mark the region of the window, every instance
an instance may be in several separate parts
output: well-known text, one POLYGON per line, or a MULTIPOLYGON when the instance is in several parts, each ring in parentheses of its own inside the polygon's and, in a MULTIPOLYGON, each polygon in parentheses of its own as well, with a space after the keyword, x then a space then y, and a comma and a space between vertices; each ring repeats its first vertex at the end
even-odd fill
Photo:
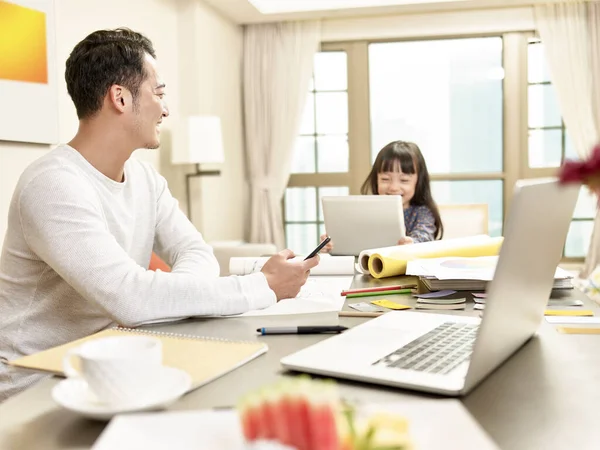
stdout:
MULTIPOLYGON (((543 45, 528 32, 509 32, 497 36, 423 39, 383 42, 362 41, 322 44, 322 51, 315 56, 314 73, 294 154, 292 172, 284 200, 285 227, 288 246, 297 252, 306 253, 314 248, 324 230, 320 198, 325 195, 357 195, 380 149, 392 140, 414 141, 423 152, 430 172, 433 195, 438 204, 465 203, 486 203, 489 208, 489 233, 494 236, 502 235, 505 212, 510 202, 514 184, 518 179, 553 176, 562 161, 578 157, 563 122, 543 54, 543 45)), ((580 258, 586 254, 596 211, 596 204, 590 195, 582 190, 565 245, 564 255, 568 258, 580 258)))
POLYGON ((315 55, 314 68, 299 135, 297 139, 293 157, 290 185, 286 190, 284 201, 286 243, 287 247, 300 254, 311 252, 319 241, 319 237, 324 231, 320 197, 332 195, 349 195, 349 185, 334 185, 340 181, 330 174, 348 174, 349 170, 347 56, 343 51, 319 52, 315 55))
POLYGON ((432 177, 432 191, 437 203, 489 203, 490 235, 502 234, 503 210, 503 42, 501 37, 492 37, 383 43, 369 45, 370 112, 371 116, 371 160, 374 161, 379 150, 388 143, 395 140, 413 141, 421 148, 432 177))
POLYGON ((551 83, 549 73, 543 52, 543 44, 538 41, 531 41, 528 46, 528 162, 530 168, 558 168, 566 158, 573 159, 577 157, 566 131, 561 115, 555 91, 551 83))
MULTIPOLYGON (((557 168, 567 159, 577 159, 577 155, 574 149, 562 119, 554 87, 551 83, 549 71, 545 60, 543 44, 538 40, 531 40, 527 45, 528 65, 528 170, 527 174, 531 176, 543 176, 554 175, 557 168)), ((587 253, 591 237, 596 210, 596 204, 592 195, 582 188, 567 237, 564 252, 564 256, 568 258, 583 258, 587 253)))

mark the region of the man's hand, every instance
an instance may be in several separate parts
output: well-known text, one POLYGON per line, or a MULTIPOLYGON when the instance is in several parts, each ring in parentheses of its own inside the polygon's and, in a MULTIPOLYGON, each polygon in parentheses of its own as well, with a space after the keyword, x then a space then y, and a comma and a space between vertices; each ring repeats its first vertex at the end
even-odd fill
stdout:
POLYGON ((414 242, 412 238, 410 237, 403 237, 405 238, 401 238, 397 243, 397 245, 404 245, 413 244, 414 242))
POLYGON ((270 258, 264 265, 261 271, 264 273, 269 286, 275 293, 278 301, 282 299, 293 298, 299 293, 301 288, 305 283, 312 268, 318 265, 319 259, 318 255, 305 261, 288 261, 296 255, 290 250, 284 250, 270 258))

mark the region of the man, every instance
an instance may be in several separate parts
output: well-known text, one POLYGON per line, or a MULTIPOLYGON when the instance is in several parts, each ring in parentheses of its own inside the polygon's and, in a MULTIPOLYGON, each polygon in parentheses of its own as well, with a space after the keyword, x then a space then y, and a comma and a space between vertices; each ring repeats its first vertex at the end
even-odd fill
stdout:
MULTIPOLYGON (((95 31, 77 45, 67 60, 65 78, 80 121, 78 132, 69 144, 60 146, 28 167, 20 178, 10 205, 7 232, 0 262, 0 359, 4 362, 80 338, 116 324, 131 327, 150 322, 202 315, 229 315, 266 307, 281 299, 296 296, 318 258, 302 262, 286 261, 294 255, 288 249, 269 259, 260 273, 239 277, 218 277, 219 267, 211 249, 180 210, 165 181, 151 166, 129 157, 136 148, 158 148, 161 121, 169 115, 165 99, 165 84, 158 74, 152 42, 140 34, 126 29, 95 31), (153 250, 173 266, 170 273, 146 270, 153 250)), ((41 374, 22 371, 0 363, 0 402, 41 379, 41 374)))

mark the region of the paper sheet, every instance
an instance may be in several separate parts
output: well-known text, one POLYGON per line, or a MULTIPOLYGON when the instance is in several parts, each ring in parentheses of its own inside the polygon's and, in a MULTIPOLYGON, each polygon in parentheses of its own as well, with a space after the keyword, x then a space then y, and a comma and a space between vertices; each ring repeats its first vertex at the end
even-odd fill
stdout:
MULTIPOLYGON (((199 411, 180 411, 116 416, 105 429, 93 446, 91 450, 162 450, 166 449, 189 450, 208 449, 231 450, 247 450, 251 448, 244 444, 238 416, 235 411, 219 411, 201 410, 199 411)), ((361 406, 359 411, 377 412, 388 411, 403 415, 409 420, 409 428, 416 450, 462 450, 467 449, 494 450, 498 448, 458 400, 452 399, 419 399, 408 399, 402 403, 370 404, 361 406)))
POLYGON ((341 311, 346 297, 341 296, 342 290, 348 289, 351 285, 353 277, 310 276, 297 297, 292 299, 284 299, 269 307, 261 310, 254 310, 238 315, 225 317, 237 317, 260 316, 277 315, 300 314, 336 311, 341 311))
MULTIPOLYGON (((354 256, 334 256, 326 255, 320 255, 320 261, 318 265, 311 270, 311 275, 354 275, 355 271, 354 256)), ((260 271, 269 258, 267 257, 231 257, 229 265, 229 272, 233 275, 246 275, 260 271)), ((291 261, 302 260, 304 257, 296 257, 291 261)))
MULTIPOLYGON (((498 256, 466 257, 456 257, 448 257, 425 259, 418 259, 408 262, 406 271, 408 275, 427 277, 434 277, 440 280, 477 280, 490 281, 493 279, 498 258, 498 256)), ((573 278, 570 273, 557 266, 555 273, 555 280, 560 280, 573 278)))

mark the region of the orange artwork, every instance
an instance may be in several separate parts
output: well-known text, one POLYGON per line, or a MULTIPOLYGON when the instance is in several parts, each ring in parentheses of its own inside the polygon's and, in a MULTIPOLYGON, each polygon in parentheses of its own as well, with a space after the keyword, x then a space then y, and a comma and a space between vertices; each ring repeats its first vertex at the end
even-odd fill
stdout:
POLYGON ((46 33, 46 14, 43 12, 0 0, 0 79, 35 83, 48 84, 48 63, 46 33))

